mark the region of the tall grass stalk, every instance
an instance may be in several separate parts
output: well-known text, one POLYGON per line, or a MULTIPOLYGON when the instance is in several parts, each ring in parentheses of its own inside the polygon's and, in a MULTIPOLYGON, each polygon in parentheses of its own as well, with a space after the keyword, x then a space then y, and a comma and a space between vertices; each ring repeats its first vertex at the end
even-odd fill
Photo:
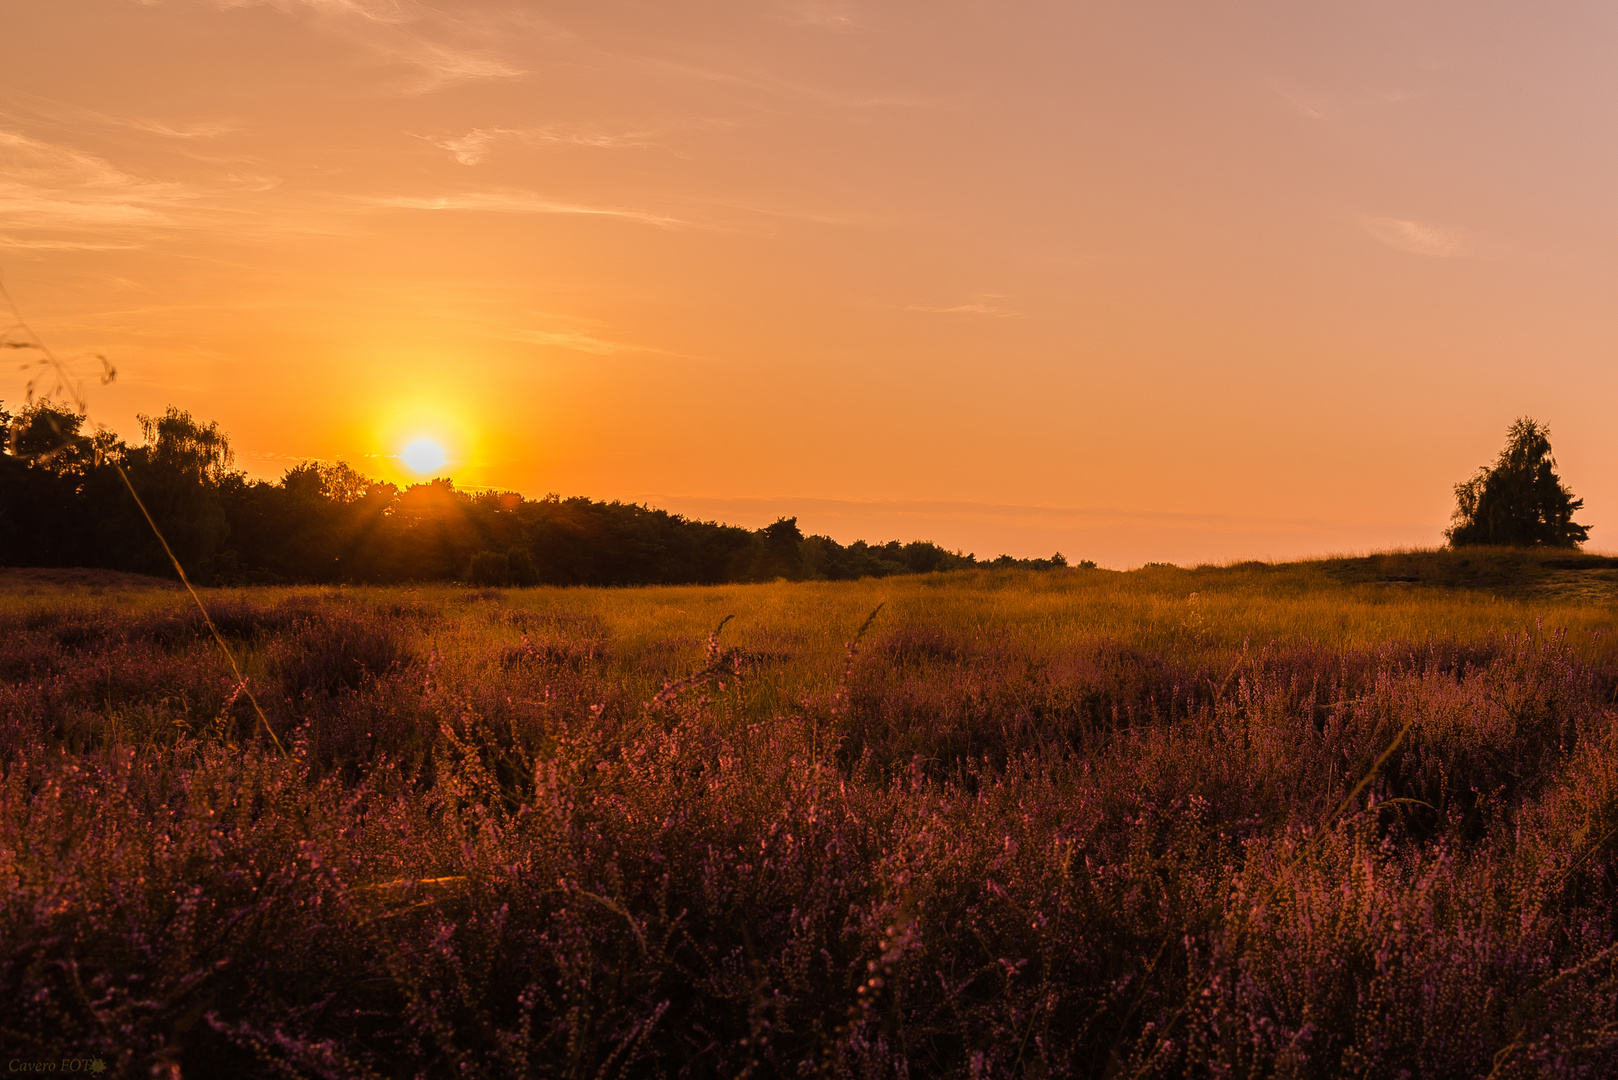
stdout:
MULTIPOLYGON (((195 603, 213 638, 236 676, 239 692, 244 693, 252 705, 262 730, 284 757, 285 749, 276 737, 254 693, 241 673, 236 658, 210 618, 206 607, 178 558, 130 479, 121 462, 113 460, 113 464, 122 482, 158 541, 179 579, 195 603)), ((0 280, 0 293, 12 314, 15 324, 25 335, 22 342, 7 341, 8 347, 32 349, 37 353, 41 371, 55 379, 49 393, 66 394, 78 416, 88 416, 88 407, 80 383, 72 379, 65 365, 28 324, 2 280, 0 280)), ((106 358, 98 355, 102 367, 101 384, 106 385, 116 378, 116 370, 106 358)), ((27 401, 31 404, 36 400, 37 377, 29 380, 26 390, 27 401)), ((102 425, 96 424, 97 431, 102 430, 102 425)))

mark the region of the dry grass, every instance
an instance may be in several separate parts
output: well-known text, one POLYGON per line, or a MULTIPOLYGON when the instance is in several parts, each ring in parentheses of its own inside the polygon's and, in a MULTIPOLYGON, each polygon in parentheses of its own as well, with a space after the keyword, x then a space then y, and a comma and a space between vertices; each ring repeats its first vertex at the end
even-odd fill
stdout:
POLYGON ((1543 587, 1559 568, 1486 566, 1493 592, 1423 586, 1404 561, 1038 574, 985 571, 874 582, 629 590, 295 589, 207 592, 210 610, 290 755, 273 752, 189 599, 135 583, 32 582, 0 592, 0 1042, 21 1056, 102 1056, 118 1075, 462 1076, 466 1075, 1599 1076, 1618 1070, 1618 718, 1610 604, 1543 587), (877 605, 884 606, 856 653, 846 642, 877 605))

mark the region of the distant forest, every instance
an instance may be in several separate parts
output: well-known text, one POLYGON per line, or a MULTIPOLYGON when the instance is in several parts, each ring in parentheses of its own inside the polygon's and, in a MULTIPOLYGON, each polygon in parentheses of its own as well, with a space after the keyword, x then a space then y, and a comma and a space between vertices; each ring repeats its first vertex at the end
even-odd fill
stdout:
POLYGON ((511 492, 457 490, 447 478, 402 488, 367 478, 344 463, 309 462, 290 468, 278 482, 253 480, 234 468, 229 438, 215 423, 202 424, 175 407, 159 417, 142 417, 143 445, 131 446, 109 433, 86 434, 82 416, 39 402, 14 415, 0 409, 0 566, 94 567, 173 577, 172 565, 118 473, 120 465, 191 579, 202 584, 391 583, 459 580, 482 586, 704 584, 792 579, 838 580, 919 573, 986 565, 1049 569, 1066 566, 1065 558, 1019 560, 1003 556, 989 564, 925 541, 843 545, 825 536, 804 536, 792 517, 757 530, 692 519, 641 505, 550 495, 536 501, 511 492))

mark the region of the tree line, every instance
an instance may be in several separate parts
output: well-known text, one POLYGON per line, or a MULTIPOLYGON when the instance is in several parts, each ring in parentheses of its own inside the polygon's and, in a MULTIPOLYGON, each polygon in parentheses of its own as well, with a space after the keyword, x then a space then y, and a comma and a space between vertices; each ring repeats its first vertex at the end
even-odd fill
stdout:
POLYGON ((403 487, 365 477, 345 463, 306 462, 289 469, 278 481, 254 480, 235 468, 229 439, 216 423, 203 423, 173 406, 159 417, 141 416, 142 443, 131 446, 110 432, 86 433, 84 416, 42 401, 13 414, 0 410, 0 565, 43 567, 95 567, 173 577, 172 566, 141 504, 193 581, 212 584, 391 583, 458 580, 484 586, 706 584, 793 579, 845 580, 993 565, 1048 569, 1066 566, 1064 558, 983 561, 926 541, 842 544, 826 536, 804 535, 791 517, 757 530, 693 519, 641 505, 553 495, 531 500, 513 492, 462 491, 445 478, 403 487))

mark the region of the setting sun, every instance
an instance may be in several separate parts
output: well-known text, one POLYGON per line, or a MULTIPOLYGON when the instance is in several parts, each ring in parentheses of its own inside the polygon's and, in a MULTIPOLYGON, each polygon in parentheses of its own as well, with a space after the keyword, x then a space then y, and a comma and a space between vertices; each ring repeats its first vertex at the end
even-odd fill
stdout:
POLYGON ((476 487, 486 483, 482 476, 488 448, 477 423, 478 407, 450 393, 431 394, 420 390, 374 401, 370 417, 364 417, 347 438, 364 449, 363 456, 379 479, 405 486, 439 477, 451 479, 458 486, 466 484, 476 487))
POLYGON ((447 456, 442 446, 434 440, 427 438, 419 438, 409 443, 402 451, 401 458, 406 466, 415 473, 427 475, 440 471, 446 463, 447 456))

